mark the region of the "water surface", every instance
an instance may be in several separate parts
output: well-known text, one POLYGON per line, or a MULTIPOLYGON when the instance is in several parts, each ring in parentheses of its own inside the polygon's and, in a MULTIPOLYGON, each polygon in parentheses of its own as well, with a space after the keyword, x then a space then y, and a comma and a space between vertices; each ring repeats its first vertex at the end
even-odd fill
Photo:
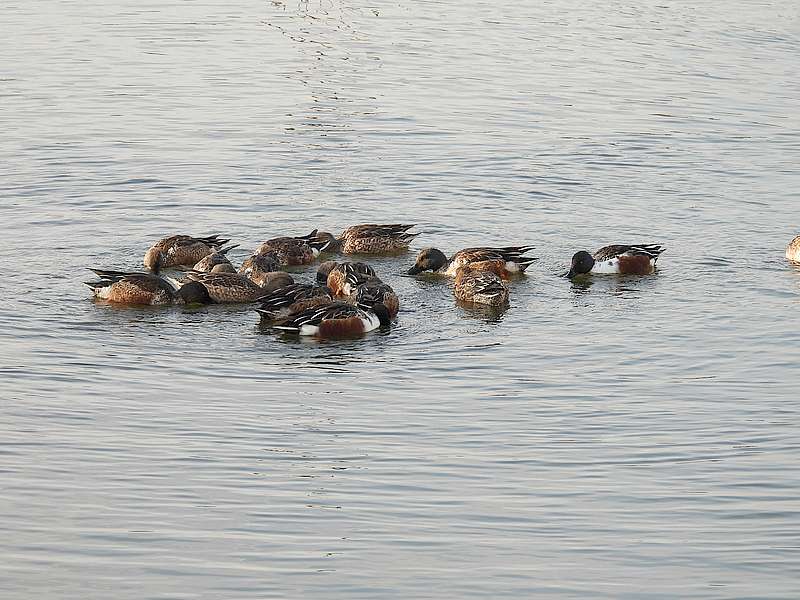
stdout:
POLYGON ((114 2, 5 2, 0 9, 0 196, 5 238, 0 258, 5 294, 0 309, 0 542, 3 598, 529 598, 797 598, 800 592, 797 362, 800 358, 800 270, 785 263, 782 248, 800 229, 798 214, 798 9, 794 2, 521 2, 504 5, 474 0, 397 4, 320 0, 305 2, 114 2), (85 267, 137 268, 148 244, 170 233, 223 234, 241 244, 236 261, 268 237, 368 222, 416 222, 421 233, 409 255, 374 260, 375 269, 399 291, 403 309, 393 330, 357 341, 314 343, 263 333, 249 307, 123 308, 91 303, 85 267), (511 308, 501 315, 456 306, 446 282, 402 276, 419 249, 533 243, 540 260, 512 289, 511 308), (573 252, 615 242, 666 244, 658 275, 642 278, 600 278, 580 286, 560 278, 573 252))

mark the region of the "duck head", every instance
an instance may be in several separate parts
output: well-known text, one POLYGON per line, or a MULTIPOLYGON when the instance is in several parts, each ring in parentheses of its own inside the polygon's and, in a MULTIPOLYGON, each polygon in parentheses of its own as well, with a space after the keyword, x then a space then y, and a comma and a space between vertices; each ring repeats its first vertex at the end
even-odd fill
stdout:
POLYGON ((375 303, 369 309, 378 317, 380 324, 381 328, 386 328, 391 326, 391 317, 388 308, 384 304, 380 303, 375 303))
POLYGON ((448 264, 448 260, 444 253, 437 249, 433 248, 426 248, 420 252, 413 267, 408 272, 409 275, 415 275, 427 270, 436 271, 443 268, 448 264))
POLYGON ((185 305, 200 304, 211 304, 213 301, 210 296, 206 287, 201 282, 193 281, 183 285, 176 293, 176 295, 185 305))
POLYGON ((326 283, 329 273, 339 264, 335 261, 325 261, 320 264, 317 271, 316 276, 316 280, 321 283, 326 283))
POLYGON ((159 272, 165 263, 166 258, 163 252, 154 246, 147 251, 144 257, 144 266, 149 270, 155 273, 159 272))
POLYGON ((579 275, 589 273, 595 264, 595 261, 591 254, 586 251, 579 251, 573 255, 570 270, 567 275, 568 278, 572 278, 579 275))

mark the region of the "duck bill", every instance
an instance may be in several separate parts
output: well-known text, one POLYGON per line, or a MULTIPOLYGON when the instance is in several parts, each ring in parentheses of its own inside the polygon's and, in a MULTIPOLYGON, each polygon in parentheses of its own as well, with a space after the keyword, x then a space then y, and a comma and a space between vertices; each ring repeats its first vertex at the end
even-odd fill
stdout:
POLYGON ((412 266, 407 272, 408 275, 415 275, 420 273, 425 269, 417 265, 412 266))

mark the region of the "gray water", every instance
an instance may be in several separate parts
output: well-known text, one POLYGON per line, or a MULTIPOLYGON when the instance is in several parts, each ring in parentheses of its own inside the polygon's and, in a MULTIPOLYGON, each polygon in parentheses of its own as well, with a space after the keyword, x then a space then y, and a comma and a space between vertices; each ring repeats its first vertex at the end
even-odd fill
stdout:
POLYGON ((486 2, 474 0, 368 4, 349 0, 228 3, 155 1, 10 2, 0 4, 0 206, 3 228, 0 352, 0 597, 12 599, 489 598, 800 598, 800 438, 797 364, 800 359, 800 269, 785 263, 782 249, 800 230, 798 195, 800 19, 795 1, 747 2, 486 2), (86 267, 138 268, 146 246, 169 233, 224 234, 242 245, 231 254, 237 262, 264 239, 361 222, 417 222, 420 235, 407 256, 376 259, 373 266, 400 294, 403 310, 391 331, 347 342, 307 342, 262 331, 250 307, 120 308, 91 302, 86 267), (540 260, 511 289, 511 309, 500 314, 456 306, 446 281, 402 276, 419 249, 533 243, 540 260), (573 252, 614 242, 666 244, 657 275, 641 278, 599 277, 581 286, 561 278, 573 252))

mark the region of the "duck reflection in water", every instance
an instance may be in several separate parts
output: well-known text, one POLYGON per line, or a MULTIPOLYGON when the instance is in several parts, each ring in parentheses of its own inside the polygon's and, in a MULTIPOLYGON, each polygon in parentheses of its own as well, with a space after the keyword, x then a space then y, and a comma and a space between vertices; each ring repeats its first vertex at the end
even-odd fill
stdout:
POLYGON ((455 303, 461 310, 462 314, 467 317, 489 324, 498 324, 503 321, 505 314, 509 307, 507 303, 502 306, 491 306, 456 300, 455 303))

